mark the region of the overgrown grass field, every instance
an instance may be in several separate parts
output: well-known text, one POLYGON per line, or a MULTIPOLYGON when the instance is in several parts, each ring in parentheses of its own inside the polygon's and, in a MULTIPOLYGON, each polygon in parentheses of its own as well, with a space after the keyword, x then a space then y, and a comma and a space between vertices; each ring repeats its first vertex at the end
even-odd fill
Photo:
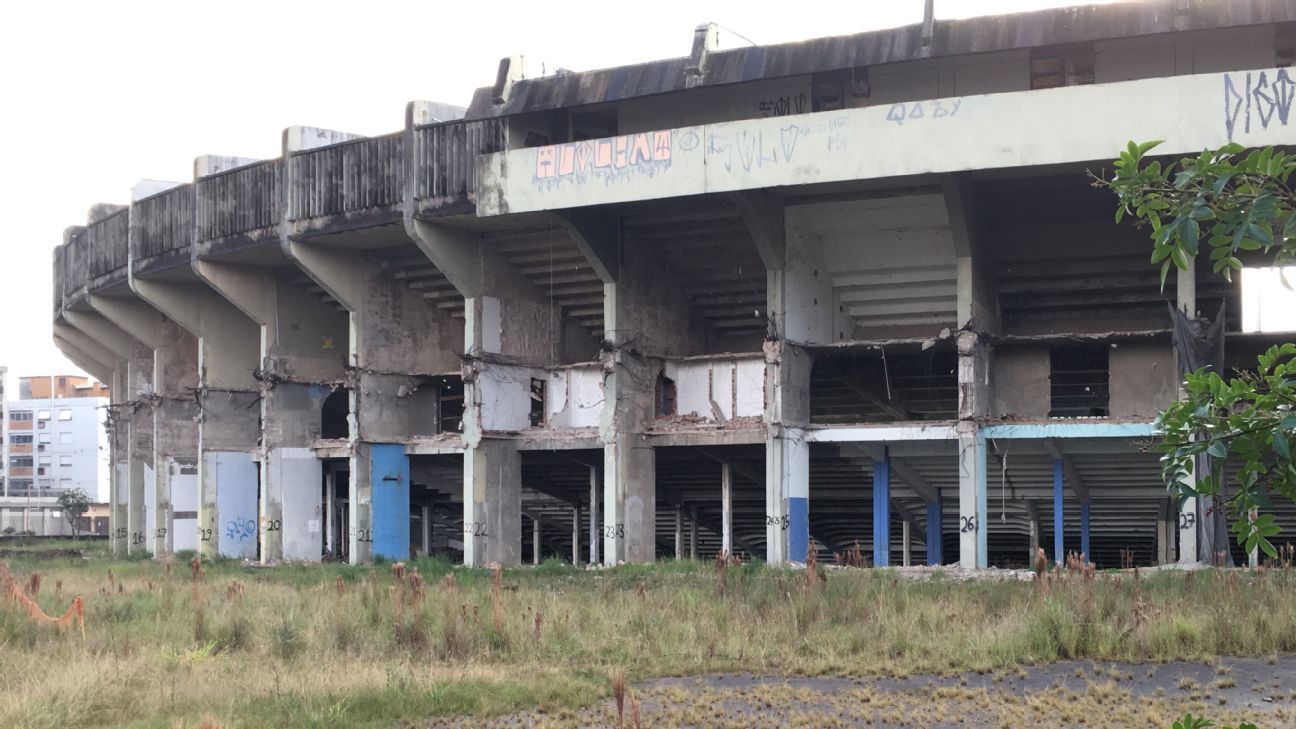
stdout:
POLYGON ((1000 669, 1067 658, 1154 661, 1233 655, 1267 656, 1296 650, 1296 574, 1289 570, 1178 573, 1062 574, 1042 585, 1031 582, 908 578, 888 570, 820 569, 815 580, 802 571, 678 561, 587 572, 556 563, 492 573, 425 559, 394 565, 245 567, 233 562, 204 563, 195 571, 188 562, 114 561, 92 550, 85 559, 17 555, 7 561, 16 586, 30 595, 33 572, 40 574, 35 598, 47 614, 61 615, 76 595, 84 596, 86 633, 37 623, 12 599, 0 602, 0 727, 136 726, 309 727, 424 726, 431 718, 582 706, 609 695, 609 675, 623 672, 627 679, 720 672, 857 675, 1000 669))

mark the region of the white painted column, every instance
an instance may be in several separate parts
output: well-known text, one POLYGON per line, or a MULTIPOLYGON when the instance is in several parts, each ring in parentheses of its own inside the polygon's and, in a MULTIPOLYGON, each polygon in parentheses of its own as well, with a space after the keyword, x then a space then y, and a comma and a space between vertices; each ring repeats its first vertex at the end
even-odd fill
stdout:
POLYGON ((422 505, 421 510, 422 542, 422 552, 425 557, 429 554, 432 546, 432 511, 430 505, 422 505))
POLYGON ((722 464, 721 477, 722 505, 722 549, 726 555, 732 555, 732 472, 730 464, 726 462, 722 464))
POLYGON ((589 471, 590 495, 589 524, 589 564, 597 566, 600 562, 600 556, 599 552, 600 536, 598 526, 599 502, 599 493, 597 471, 596 467, 590 466, 589 471))
POLYGON ((336 490, 336 469, 330 469, 325 478, 325 510, 324 514, 325 546, 327 552, 335 559, 338 555, 334 521, 336 490))
POLYGON ((573 506, 572 512, 573 516, 571 540, 572 544, 571 556, 572 566, 580 566, 580 530, 581 512, 579 506, 573 506))
POLYGON ((540 520, 534 517, 532 519, 532 539, 533 543, 532 558, 533 565, 540 565, 541 553, 540 539, 541 535, 540 520))
MULTIPOLYGON (((1198 498, 1189 498, 1178 509, 1178 539, 1179 543, 1178 560, 1179 564, 1191 564, 1199 562, 1198 549, 1198 533, 1199 527, 1198 498)), ((1196 288, 1194 260, 1189 260, 1189 271, 1177 271, 1177 306, 1191 319, 1196 319, 1196 288)), ((1181 383, 1177 393, 1180 400, 1186 396, 1181 383)), ((1189 476, 1195 487, 1196 481, 1196 468, 1194 474, 1189 476)), ((1201 458, 1196 465, 1201 466, 1201 458)))
POLYGON ((907 519, 902 522, 902 564, 905 568, 911 566, 911 522, 907 519))

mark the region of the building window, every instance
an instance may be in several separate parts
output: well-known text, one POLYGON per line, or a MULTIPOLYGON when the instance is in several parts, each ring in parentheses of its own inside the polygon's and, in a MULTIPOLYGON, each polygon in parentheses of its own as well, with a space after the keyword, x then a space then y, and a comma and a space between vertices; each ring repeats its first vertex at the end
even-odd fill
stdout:
POLYGON ((37 435, 39 439, 38 442, 41 444, 47 444, 51 443, 51 433, 41 433, 37 435))
POLYGON ((52 488, 53 484, 53 480, 49 478, 43 478, 38 481, 40 490, 48 490, 52 488))
POLYGON ((72 479, 69 477, 65 477, 59 479, 59 488, 64 490, 68 489, 72 487, 72 479))
POLYGON ((73 411, 70 409, 64 408, 66 409, 60 409, 58 415, 58 420, 64 422, 71 421, 73 417, 73 411))
POLYGON ((33 466, 33 456, 11 456, 9 462, 10 467, 23 468, 29 468, 33 466))
POLYGON ((59 435, 59 443, 65 445, 69 445, 73 443, 72 433, 68 432, 61 432, 59 435))
POLYGON ((60 455, 60 467, 72 467, 72 456, 68 454, 63 454, 65 455, 60 455))
POLYGON ((1095 58, 1091 47, 1065 50, 1047 49, 1031 59, 1031 89, 1040 89, 1091 84, 1095 82, 1095 58))
POLYGON ((37 420, 42 421, 48 421, 51 417, 51 410, 38 410, 37 413, 37 420))
POLYGON ((42 467, 46 467, 51 465, 52 461, 51 456, 40 456, 38 460, 38 465, 42 467))
POLYGON ((10 411, 10 420, 17 422, 30 422, 32 419, 32 412, 27 410, 20 411, 10 411))
POLYGON ((1109 349, 1105 344, 1055 347, 1050 354, 1050 379, 1051 401, 1050 417, 1106 417, 1109 413, 1109 349))
POLYGON ((16 434, 11 436, 11 443, 15 445, 31 444, 33 441, 33 436, 30 434, 16 434))

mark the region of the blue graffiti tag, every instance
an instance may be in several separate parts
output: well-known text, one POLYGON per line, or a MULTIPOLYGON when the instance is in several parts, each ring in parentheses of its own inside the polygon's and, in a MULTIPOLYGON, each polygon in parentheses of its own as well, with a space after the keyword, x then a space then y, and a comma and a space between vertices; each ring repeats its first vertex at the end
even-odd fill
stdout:
POLYGON ((256 521, 251 519, 244 520, 234 519, 227 522, 226 537, 229 539, 236 539, 241 541, 253 536, 256 532, 256 521))

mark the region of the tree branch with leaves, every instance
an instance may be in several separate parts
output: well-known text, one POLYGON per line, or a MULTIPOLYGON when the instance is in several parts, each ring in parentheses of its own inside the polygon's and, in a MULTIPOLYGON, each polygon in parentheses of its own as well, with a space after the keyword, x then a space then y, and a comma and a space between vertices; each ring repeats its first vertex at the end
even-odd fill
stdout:
MULTIPOLYGON (((1162 289, 1170 269, 1192 270, 1197 257, 1208 252, 1213 271, 1230 281, 1247 255, 1263 256, 1271 266, 1296 264, 1296 197, 1288 183, 1296 168, 1296 157, 1270 148, 1249 151, 1235 143, 1169 164, 1147 156, 1160 142, 1130 144, 1114 164, 1114 176, 1096 181, 1117 195, 1116 222, 1130 216, 1149 229, 1153 244, 1152 263, 1159 266, 1162 289)), ((1185 375, 1184 396, 1159 416, 1162 475, 1178 502, 1199 496, 1221 496, 1228 484, 1233 490, 1226 501, 1236 537, 1248 552, 1258 548, 1273 559, 1278 554, 1270 540, 1280 531, 1270 510, 1274 493, 1296 501, 1296 466, 1291 455, 1296 432, 1296 343, 1274 345, 1258 358, 1258 369, 1225 378, 1225 373, 1201 369, 1185 375), (1211 456, 1209 473, 1193 474, 1201 455, 1211 456), (1227 458, 1231 467, 1227 485, 1223 466, 1227 458)))

